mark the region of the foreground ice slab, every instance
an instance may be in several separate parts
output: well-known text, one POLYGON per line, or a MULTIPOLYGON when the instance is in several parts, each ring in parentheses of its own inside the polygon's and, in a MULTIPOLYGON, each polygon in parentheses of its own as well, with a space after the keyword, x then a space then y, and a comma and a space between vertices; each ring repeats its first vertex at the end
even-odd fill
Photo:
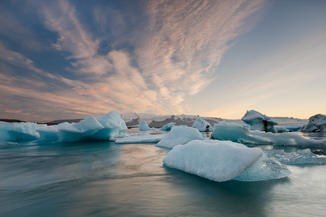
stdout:
POLYGON ((309 118, 309 122, 300 129, 300 131, 305 132, 326 132, 326 116, 321 114, 318 114, 309 118))
POLYGON ((264 150, 264 151, 269 158, 275 159, 283 164, 290 165, 310 164, 326 164, 326 157, 322 156, 319 156, 311 152, 310 149, 299 150, 295 152, 289 153, 285 153, 284 150, 276 150, 272 149, 274 150, 264 150))
POLYGON ((177 123, 171 122, 166 124, 160 129, 163 131, 171 131, 172 127, 177 123))
POLYGON ((192 126, 193 128, 197 128, 200 132, 212 132, 213 130, 213 129, 209 122, 208 122, 201 118, 197 118, 193 124, 192 126))
POLYGON ((112 111, 102 116, 94 117, 93 116, 85 118, 85 119, 77 123, 63 123, 55 126, 51 126, 38 129, 40 137, 36 142, 75 142, 83 140, 109 140, 111 136, 115 136, 120 134, 124 130, 128 130, 124 122, 121 118, 119 113, 115 111, 112 111))
POLYGON ((151 130, 153 129, 148 126, 146 121, 142 121, 139 126, 139 130, 142 131, 146 131, 151 130))
POLYGON ((148 135, 144 135, 130 136, 122 138, 118 138, 115 142, 115 143, 120 144, 124 144, 141 143, 157 143, 163 139, 167 134, 154 134, 156 135, 146 134, 148 135))
POLYGON ((39 133, 35 130, 42 128, 43 128, 47 125, 45 125, 33 123, 26 122, 28 123, 20 122, 22 123, 14 123, 0 122, 0 141, 15 141, 30 140, 34 140, 40 137, 39 133))
POLYGON ((277 145, 290 146, 313 147, 326 147, 326 139, 322 140, 307 139, 300 136, 296 134, 288 133, 277 134, 271 133, 267 133, 259 131, 251 131, 246 127, 241 125, 235 124, 231 124, 224 122, 219 124, 215 124, 213 133, 212 134, 212 139, 223 140, 227 140, 231 141, 245 144, 264 145, 277 145))
POLYGON ((228 141, 200 140, 194 140, 184 145, 180 145, 173 148, 163 160, 164 164, 169 167, 182 170, 186 172, 200 176, 214 181, 221 182, 233 179, 244 181, 258 181, 272 179, 283 178, 290 174, 288 170, 278 162, 272 160, 273 164, 266 163, 266 159, 269 160, 260 148, 249 148, 246 146, 241 144, 228 141))
POLYGON ((250 110, 249 112, 248 110, 244 116, 241 120, 250 125, 250 129, 252 130, 256 130, 270 132, 277 132, 277 131, 274 126, 275 125, 279 124, 278 123, 274 121, 269 117, 254 110, 250 110))
POLYGON ((195 128, 183 126, 175 126, 177 127, 173 127, 171 131, 167 134, 167 136, 162 139, 156 146, 159 147, 168 148, 172 148, 178 145, 183 145, 193 140, 203 140, 203 137, 201 133, 195 128))

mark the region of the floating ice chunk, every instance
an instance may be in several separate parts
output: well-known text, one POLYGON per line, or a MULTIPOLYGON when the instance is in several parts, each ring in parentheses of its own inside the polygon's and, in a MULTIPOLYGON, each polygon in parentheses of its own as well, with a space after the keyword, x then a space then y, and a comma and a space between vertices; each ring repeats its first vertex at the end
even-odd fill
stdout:
POLYGON ((228 141, 200 140, 194 140, 182 146, 180 145, 173 148, 163 160, 164 164, 169 167, 179 169, 189 173, 193 174, 215 181, 220 182, 234 179, 244 181, 258 181, 279 178, 283 178, 291 173, 283 166, 279 162, 263 157, 263 151, 259 148, 249 148, 241 144, 228 141), (270 160, 274 163, 269 163, 270 160))
POLYGON ((215 124, 214 128, 215 128, 212 134, 212 139, 223 140, 228 140, 245 144, 270 145, 296 146, 307 147, 322 147, 326 146, 326 139, 322 140, 307 139, 300 136, 296 134, 288 133, 277 134, 271 133, 267 133, 259 131, 251 131, 246 127, 236 124, 231 124, 224 122, 219 124, 215 124))
POLYGON ((291 130, 289 130, 283 126, 277 126, 273 127, 277 130, 275 131, 279 133, 289 132, 291 130))
POLYGON ((192 126, 193 128, 197 128, 200 132, 212 132, 213 130, 213 129, 209 122, 208 122, 201 118, 197 118, 193 124, 192 126))
POLYGON ((171 122, 166 124, 159 130, 166 131, 171 131, 172 127, 177 123, 171 122))
POLYGON ((282 164, 291 165, 310 164, 326 164, 326 157, 321 157, 311 152, 310 149, 298 150, 295 152, 289 153, 285 153, 284 150, 278 150, 272 149, 274 150, 263 150, 269 158, 275 159, 282 163, 282 164))
POLYGON ((300 129, 300 131, 305 132, 326 132, 326 115, 318 114, 309 118, 309 122, 300 129))
POLYGON ((168 133, 166 137, 165 137, 156 145, 157 147, 172 148, 175 146, 179 145, 183 145, 193 140, 203 140, 203 136, 202 135, 198 130, 198 129, 190 127, 185 127, 175 126, 177 127, 173 127, 171 131, 168 133))
POLYGON ((167 135, 168 134, 156 134, 154 135, 149 134, 145 135, 129 136, 128 137, 120 138, 116 139, 115 143, 120 144, 124 144, 141 143, 157 143, 167 135))
POLYGON ((40 135, 39 134, 36 130, 42 128, 43 128, 47 125, 32 123, 27 122, 27 123, 22 122, 18 123, 14 123, 0 122, 0 140, 3 141, 16 141, 29 140, 33 140, 37 139, 40 135))
POLYGON ((250 110, 249 112, 248 110, 244 116, 241 120, 250 125, 250 129, 252 130, 256 130, 270 132, 277 132, 275 128, 274 129, 274 125, 277 125, 278 123, 274 121, 269 117, 254 110, 250 110))
POLYGON ((140 131, 144 131, 153 130, 148 126, 146 121, 142 121, 139 126, 139 129, 140 131))
POLYGON ((45 127, 37 130, 41 136, 36 142, 75 142, 83 140, 109 140, 111 136, 119 135, 122 131, 127 129, 127 128, 124 122, 121 118, 119 113, 115 111, 111 111, 110 113, 95 118, 93 116, 85 118, 85 119, 77 123, 64 123, 54 126, 45 127))

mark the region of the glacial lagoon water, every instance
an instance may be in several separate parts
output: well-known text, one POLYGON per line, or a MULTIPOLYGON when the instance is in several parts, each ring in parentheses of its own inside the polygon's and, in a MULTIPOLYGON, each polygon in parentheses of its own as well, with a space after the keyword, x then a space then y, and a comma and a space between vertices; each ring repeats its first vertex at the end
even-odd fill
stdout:
MULTIPOLYGON (((155 144, 134 144, 118 145, 113 142, 102 142, 95 142, 41 144, 37 145, 28 143, 1 145, 0 150, 0 216, 128 216, 325 216, 326 210, 326 165, 288 166, 292 173, 289 177, 283 179, 257 182, 250 182, 230 181, 219 183, 211 181, 177 170, 164 167, 162 160, 170 150, 155 147, 155 144)), ((322 139, 326 138, 326 134, 306 133, 301 135, 310 138, 322 139)), ((296 148, 274 147, 289 152, 296 151, 296 148)), ((272 150, 273 146, 261 146, 272 150)))

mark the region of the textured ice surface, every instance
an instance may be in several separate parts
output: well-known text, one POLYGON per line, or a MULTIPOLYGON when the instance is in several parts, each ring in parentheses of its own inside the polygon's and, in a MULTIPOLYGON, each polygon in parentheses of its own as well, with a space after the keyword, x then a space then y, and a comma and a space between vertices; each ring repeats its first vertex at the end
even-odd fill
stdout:
POLYGON ((296 134, 288 133, 282 133, 278 134, 272 133, 267 133, 259 131, 251 131, 246 127, 236 124, 231 124, 224 122, 219 124, 215 124, 214 129, 212 136, 213 139, 222 140, 227 140, 235 142, 244 143, 242 144, 273 145, 295 146, 308 147, 322 147, 326 146, 326 139, 322 140, 307 139, 300 136, 296 134))
POLYGON ((302 127, 300 131, 305 132, 326 132, 326 116, 321 114, 318 114, 309 118, 309 122, 305 125, 302 127))
POLYGON ((197 128, 199 131, 204 132, 212 132, 213 130, 213 129, 209 122, 208 122, 201 118, 197 118, 193 124, 192 126, 193 128, 197 128))
POLYGON ((55 126, 51 126, 38 129, 40 137, 36 142, 75 142, 83 140, 109 140, 111 136, 119 135, 122 131, 127 129, 127 128, 124 122, 120 117, 119 113, 115 111, 112 111, 102 116, 96 117, 88 117, 81 121, 77 123, 63 123, 55 126))
POLYGON ((256 161, 246 170, 238 176, 233 179, 233 180, 244 181, 262 181, 274 179, 278 179, 286 177, 292 173, 287 169, 287 167, 283 165, 278 161, 274 159, 269 158, 266 154, 264 154, 256 161))
POLYGON ((310 149, 299 150, 295 152, 289 153, 285 153, 284 150, 278 150, 272 149, 274 150, 263 150, 266 154, 269 157, 277 160, 283 164, 290 165, 310 164, 326 164, 326 157, 319 156, 311 152, 310 149))
POLYGON ((139 130, 142 131, 146 131, 151 130, 153 129, 148 126, 146 121, 142 121, 139 126, 139 130))
POLYGON ((278 162, 263 155, 263 151, 259 148, 249 148, 246 146, 241 144, 228 141, 200 140, 194 140, 182 146, 180 145, 173 148, 163 160, 164 164, 169 167, 179 169, 189 173, 197 175, 211 180, 220 182, 234 179, 244 181, 258 181, 272 179, 283 178, 290 174, 290 171, 288 170, 278 162))
POLYGON ((167 134, 157 134, 153 135, 149 134, 148 135, 144 135, 130 136, 122 138, 120 138, 116 139, 115 143, 119 144, 123 144, 140 143, 157 143, 164 138, 167 134))
POLYGON ((171 131, 168 133, 166 137, 165 137, 156 145, 157 147, 172 148, 177 145, 183 145, 193 140, 203 140, 203 137, 201 133, 196 128, 180 126, 175 126, 177 127, 173 127, 171 131))
POLYGON ((36 130, 42 128, 43 128, 47 125, 38 124, 34 123, 23 123, 25 122, 18 123, 14 123, 0 122, 0 141, 16 141, 29 140, 33 140, 37 139, 40 135, 39 134, 36 130))
POLYGON ((177 123, 171 122, 166 124, 160 129, 163 131, 171 131, 172 127, 177 123))
POLYGON ((262 122, 266 121, 267 127, 267 132, 277 132, 274 126, 275 125, 279 124, 278 123, 274 121, 269 117, 254 110, 250 110, 249 112, 248 110, 244 116, 241 120, 250 125, 250 129, 253 130, 265 131, 264 130, 264 123, 262 122))
POLYGON ((290 130, 283 126, 274 126, 274 127, 276 131, 276 132, 281 133, 285 132, 289 132, 290 130))

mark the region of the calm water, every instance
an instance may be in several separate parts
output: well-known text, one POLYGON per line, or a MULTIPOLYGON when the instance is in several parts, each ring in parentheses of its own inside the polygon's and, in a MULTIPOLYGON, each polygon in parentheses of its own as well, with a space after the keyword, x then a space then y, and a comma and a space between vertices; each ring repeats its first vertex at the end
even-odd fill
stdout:
MULTIPOLYGON (((310 166, 288 166, 292 173, 288 178, 259 182, 247 182, 231 181, 219 183, 208 180, 176 170, 167 168, 162 165, 162 160, 169 150, 155 147, 155 144, 137 144, 119 145, 109 142, 82 142, 65 144, 54 144, 0 148, 0 216, 148 216, 325 216, 326 210, 326 165, 310 166)), ((305 134, 306 137, 326 138, 326 135, 316 134, 305 134)), ((286 151, 296 151, 292 148, 286 151)))

